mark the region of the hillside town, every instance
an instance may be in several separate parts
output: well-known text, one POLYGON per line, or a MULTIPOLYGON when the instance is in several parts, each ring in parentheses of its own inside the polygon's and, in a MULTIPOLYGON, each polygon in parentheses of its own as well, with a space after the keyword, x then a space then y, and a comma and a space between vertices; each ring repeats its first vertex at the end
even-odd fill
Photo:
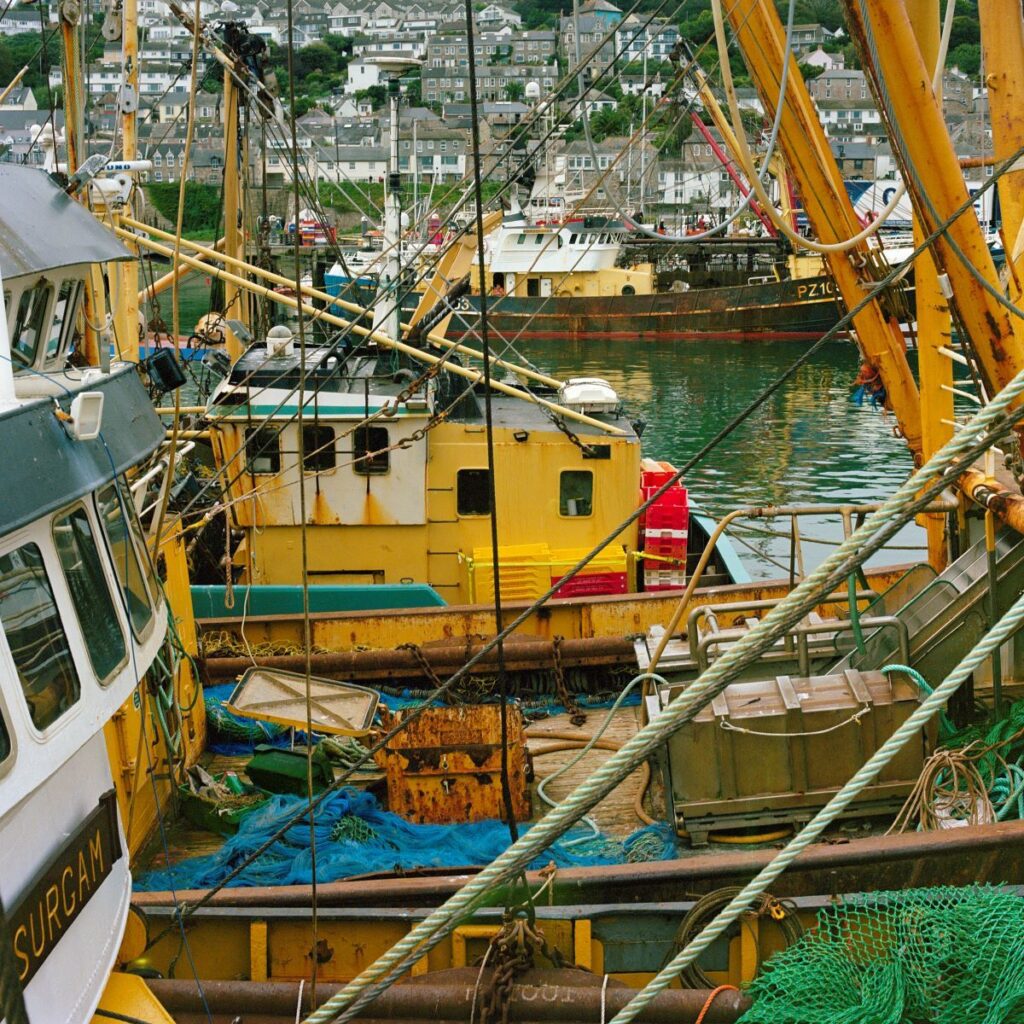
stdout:
MULTIPOLYGON (((704 115, 689 114, 695 92, 689 83, 666 99, 666 86, 679 71, 680 29, 664 18, 625 14, 609 0, 584 0, 575 15, 562 15, 552 29, 528 29, 511 5, 479 4, 474 22, 477 92, 482 108, 480 157, 484 174, 500 165, 520 176, 533 203, 592 209, 612 203, 676 225, 722 219, 740 203, 742 182, 727 160, 720 135, 704 115), (577 80, 554 105, 544 101, 579 66, 577 80), (629 140, 660 103, 652 128, 629 140)), ((449 0, 370 3, 365 0, 296 0, 293 26, 296 66, 303 90, 297 107, 301 176, 350 197, 360 184, 383 184, 388 169, 389 131, 381 57, 419 61, 419 70, 404 80, 399 136, 399 168, 429 204, 437 186, 453 186, 472 173, 467 41, 464 7, 449 0)), ((845 65, 842 28, 833 32, 819 24, 797 24, 793 29, 794 48, 843 177, 881 194, 898 174, 882 121, 863 72, 845 65)), ((174 183, 184 165, 191 34, 161 0, 138 0, 141 35, 138 110, 139 157, 151 161, 150 183, 174 183)), ((0 105, 0 160, 41 165, 62 140, 61 69, 53 64, 45 90, 15 87, 0 105)), ((945 116, 971 181, 993 171, 980 159, 991 147, 985 86, 952 66, 942 77, 945 116)), ((224 164, 221 70, 201 49, 189 178, 209 186, 220 183, 224 164)), ((123 78, 122 50, 116 41, 99 50, 85 71, 88 138, 96 152, 108 149, 116 133, 123 78)), ((203 16, 214 21, 228 17, 265 42, 270 55, 283 53, 289 38, 284 9, 268 0, 243 0, 219 5, 203 0, 203 16)), ((293 156, 283 117, 265 131, 262 152, 249 154, 250 180, 277 190, 291 181, 293 156)), ((750 141, 755 148, 764 138, 764 113, 753 89, 738 90, 750 141)), ((18 5, 0 21, 0 33, 9 36, 40 29, 38 11, 18 5)))

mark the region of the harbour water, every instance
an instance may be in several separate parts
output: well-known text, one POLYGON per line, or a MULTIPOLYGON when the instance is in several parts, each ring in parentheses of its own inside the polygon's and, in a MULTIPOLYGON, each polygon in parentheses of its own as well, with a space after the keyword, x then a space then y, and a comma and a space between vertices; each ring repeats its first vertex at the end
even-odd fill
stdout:
MULTIPOLYGON (((913 464, 904 441, 895 435, 893 415, 851 399, 859 363, 854 345, 837 341, 821 351, 687 476, 692 497, 711 513, 719 516, 739 506, 880 501, 908 476, 913 464)), ((592 343, 519 345, 522 355, 556 376, 601 376, 610 382, 631 409, 648 423, 643 436, 644 454, 682 465, 799 357, 807 343, 692 342, 664 344, 592 343)), ((740 528, 731 534, 752 576, 769 579, 789 572, 791 523, 788 517, 748 524, 759 532, 740 528), (766 537, 765 528, 778 533, 766 537)), ((805 569, 812 569, 831 549, 813 539, 835 542, 843 537, 839 516, 800 519, 805 569)), ((913 561, 923 555, 923 530, 909 526, 871 564, 913 561)))

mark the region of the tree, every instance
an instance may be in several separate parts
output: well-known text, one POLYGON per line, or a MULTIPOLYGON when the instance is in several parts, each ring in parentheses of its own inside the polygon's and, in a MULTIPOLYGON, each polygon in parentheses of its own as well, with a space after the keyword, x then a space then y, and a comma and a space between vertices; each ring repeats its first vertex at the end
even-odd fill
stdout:
POLYGON ((296 77, 299 81, 314 71, 326 73, 334 72, 337 68, 338 56, 335 50, 327 44, 320 42, 316 42, 296 50, 294 54, 294 62, 296 77))
POLYGON ((355 92, 355 100, 360 101, 366 99, 370 100, 374 108, 383 106, 387 98, 387 90, 385 86, 379 85, 375 85, 355 92))
POLYGON ((525 87, 520 81, 510 81, 505 87, 505 91, 506 99, 511 102, 516 102, 521 101, 525 93, 525 87))
POLYGON ((947 59, 947 66, 954 66, 967 75, 976 76, 980 72, 981 56, 981 48, 979 44, 964 43, 951 50, 947 59))

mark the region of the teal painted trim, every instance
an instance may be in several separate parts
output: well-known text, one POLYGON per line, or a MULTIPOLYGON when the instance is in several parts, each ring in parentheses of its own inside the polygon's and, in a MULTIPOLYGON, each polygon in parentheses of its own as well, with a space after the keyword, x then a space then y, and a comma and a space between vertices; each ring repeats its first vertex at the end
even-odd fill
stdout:
MULTIPOLYGON (((309 608, 314 613, 375 611, 414 608, 444 607, 447 602, 428 584, 368 584, 332 585, 324 584, 309 586, 309 608)), ((226 586, 221 585, 191 586, 193 609, 196 618, 235 618, 285 614, 301 614, 303 610, 302 586, 298 585, 260 585, 234 587, 234 607, 229 609, 225 603, 226 586)))
MULTIPOLYGON (((752 582, 752 578, 743 563, 736 549, 727 535, 723 533, 716 543, 716 553, 719 557, 727 573, 735 584, 748 584, 752 582)), ((690 514, 697 519, 710 538, 718 524, 716 520, 705 513, 691 502, 690 507, 690 514)))

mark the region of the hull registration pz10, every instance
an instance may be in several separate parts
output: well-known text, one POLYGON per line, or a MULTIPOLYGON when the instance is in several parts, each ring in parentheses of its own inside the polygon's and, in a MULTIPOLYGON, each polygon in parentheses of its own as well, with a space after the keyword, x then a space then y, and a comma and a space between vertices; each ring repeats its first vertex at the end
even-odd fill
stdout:
POLYGON ((5 939, 10 945, 22 987, 26 986, 109 874, 122 853, 114 793, 110 790, 67 843, 8 912, 5 939))

